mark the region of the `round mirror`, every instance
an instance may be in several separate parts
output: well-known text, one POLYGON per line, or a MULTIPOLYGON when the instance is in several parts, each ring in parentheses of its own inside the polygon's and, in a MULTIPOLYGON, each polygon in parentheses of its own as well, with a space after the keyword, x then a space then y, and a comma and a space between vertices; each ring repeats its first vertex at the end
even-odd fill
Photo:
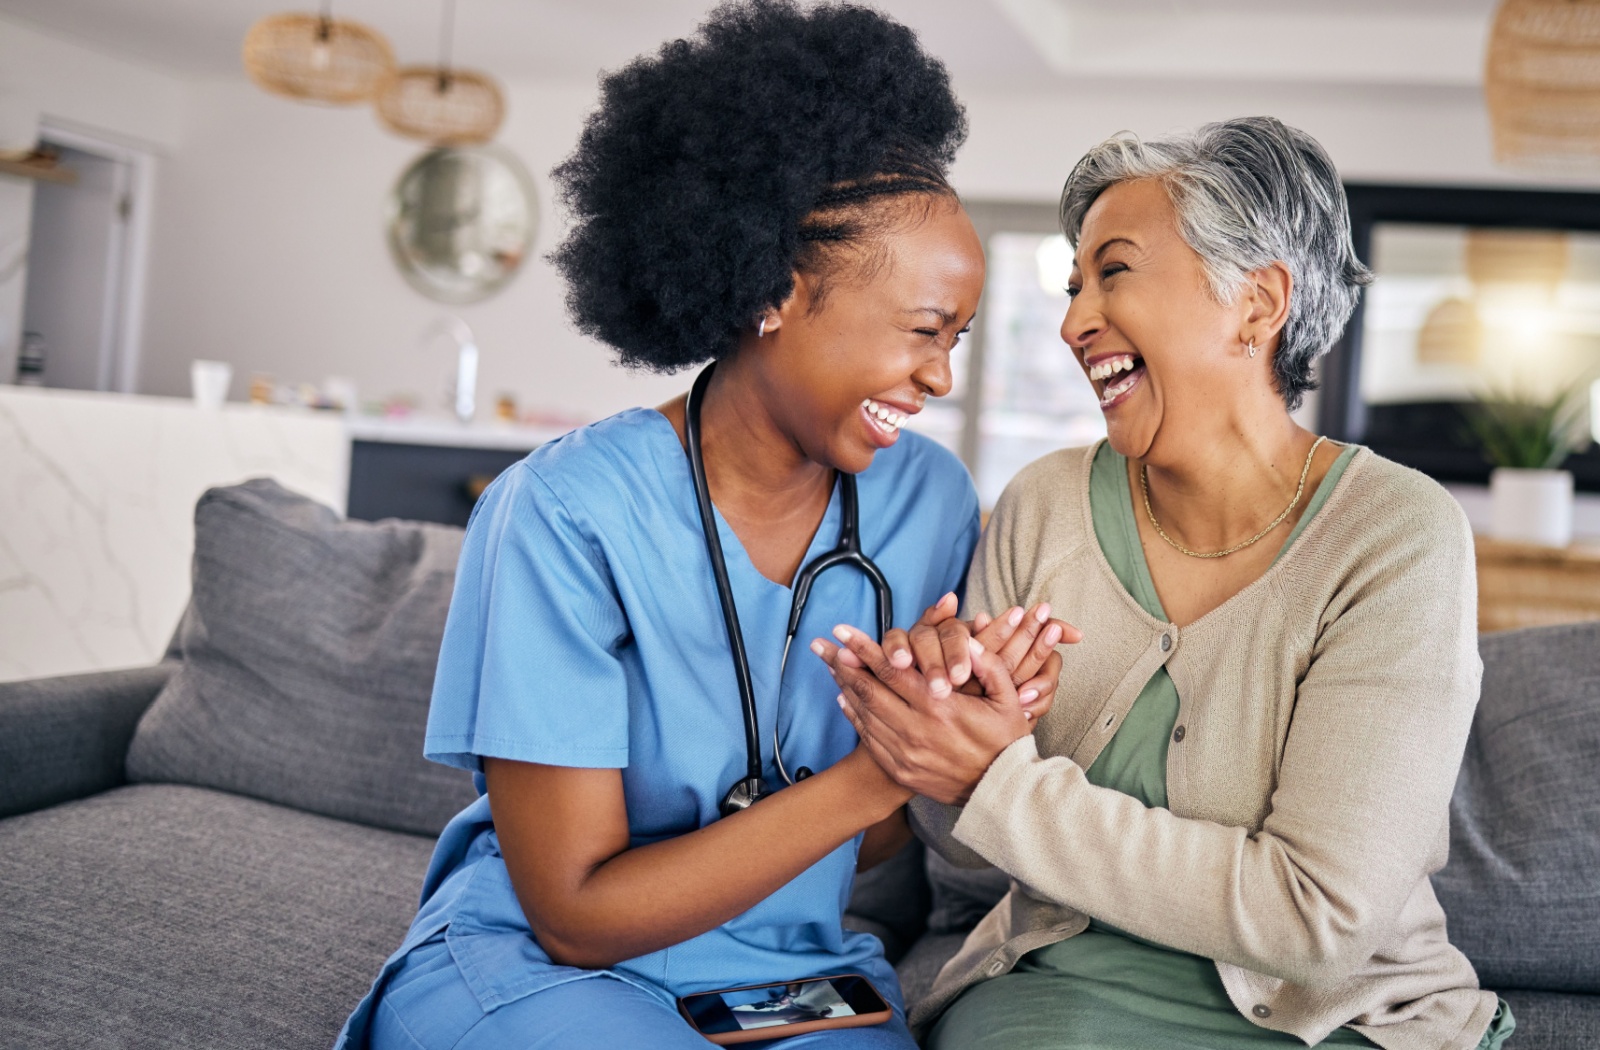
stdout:
POLYGON ((537 203, 533 184, 523 165, 509 152, 493 146, 431 149, 403 171, 390 197, 388 236, 391 252, 407 282, 429 298, 458 305, 484 299, 505 286, 518 271, 532 243, 537 225, 537 203))

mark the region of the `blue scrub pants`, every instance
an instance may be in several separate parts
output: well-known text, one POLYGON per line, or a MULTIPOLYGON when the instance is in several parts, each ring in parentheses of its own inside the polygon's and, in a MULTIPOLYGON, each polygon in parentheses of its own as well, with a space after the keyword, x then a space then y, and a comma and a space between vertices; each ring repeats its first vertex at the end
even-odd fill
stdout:
MULTIPOLYGON (((460 973, 442 937, 412 949, 385 983, 371 1019, 370 1046, 375 1050, 704 1050, 710 1045, 671 1008, 656 997, 622 980, 605 976, 579 979, 544 990, 485 1012, 460 973)), ((819 1032, 770 1042, 744 1044, 755 1050, 768 1046, 789 1050, 915 1050, 915 1042, 899 1016, 874 1027, 819 1032)))

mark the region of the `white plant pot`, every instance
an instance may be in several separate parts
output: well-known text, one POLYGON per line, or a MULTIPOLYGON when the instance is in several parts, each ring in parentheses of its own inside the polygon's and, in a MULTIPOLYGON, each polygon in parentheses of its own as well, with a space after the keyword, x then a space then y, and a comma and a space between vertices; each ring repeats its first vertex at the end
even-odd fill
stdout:
POLYGON ((1491 533, 1495 538, 1560 547, 1568 546, 1572 539, 1574 488, 1572 473, 1561 470, 1502 468, 1492 470, 1490 485, 1491 509, 1491 533))

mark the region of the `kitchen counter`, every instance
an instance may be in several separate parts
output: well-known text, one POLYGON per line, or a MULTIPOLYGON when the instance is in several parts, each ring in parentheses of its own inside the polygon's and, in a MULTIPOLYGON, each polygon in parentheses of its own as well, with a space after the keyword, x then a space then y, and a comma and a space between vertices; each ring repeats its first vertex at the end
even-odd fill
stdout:
POLYGON ((403 516, 464 523, 476 491, 498 472, 562 430, 491 423, 462 424, 449 417, 370 418, 295 408, 228 403, 218 410, 199 410, 190 399, 0 386, 0 681, 145 664, 160 657, 188 599, 195 502, 209 488, 264 475, 353 517, 403 516))
POLYGON ((351 442, 340 420, 318 414, 255 409, 241 404, 204 412, 187 400, 100 393, 32 389, 0 385, 0 625, 0 680, 90 671, 149 663, 161 656, 189 596, 194 504, 209 487, 265 475, 341 511, 345 507, 351 442))
POLYGON ((345 429, 354 440, 445 447, 506 450, 527 452, 566 432, 566 428, 487 422, 461 423, 452 417, 415 415, 407 417, 344 416, 345 429))

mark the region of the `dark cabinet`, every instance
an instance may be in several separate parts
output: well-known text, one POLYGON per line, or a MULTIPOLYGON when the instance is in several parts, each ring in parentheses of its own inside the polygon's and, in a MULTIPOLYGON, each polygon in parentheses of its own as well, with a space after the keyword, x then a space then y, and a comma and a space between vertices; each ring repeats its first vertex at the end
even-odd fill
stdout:
POLYGON ((526 450, 489 449, 357 440, 352 443, 347 511, 348 518, 366 520, 397 518, 465 525, 478 496, 486 485, 508 467, 526 457, 526 450))

